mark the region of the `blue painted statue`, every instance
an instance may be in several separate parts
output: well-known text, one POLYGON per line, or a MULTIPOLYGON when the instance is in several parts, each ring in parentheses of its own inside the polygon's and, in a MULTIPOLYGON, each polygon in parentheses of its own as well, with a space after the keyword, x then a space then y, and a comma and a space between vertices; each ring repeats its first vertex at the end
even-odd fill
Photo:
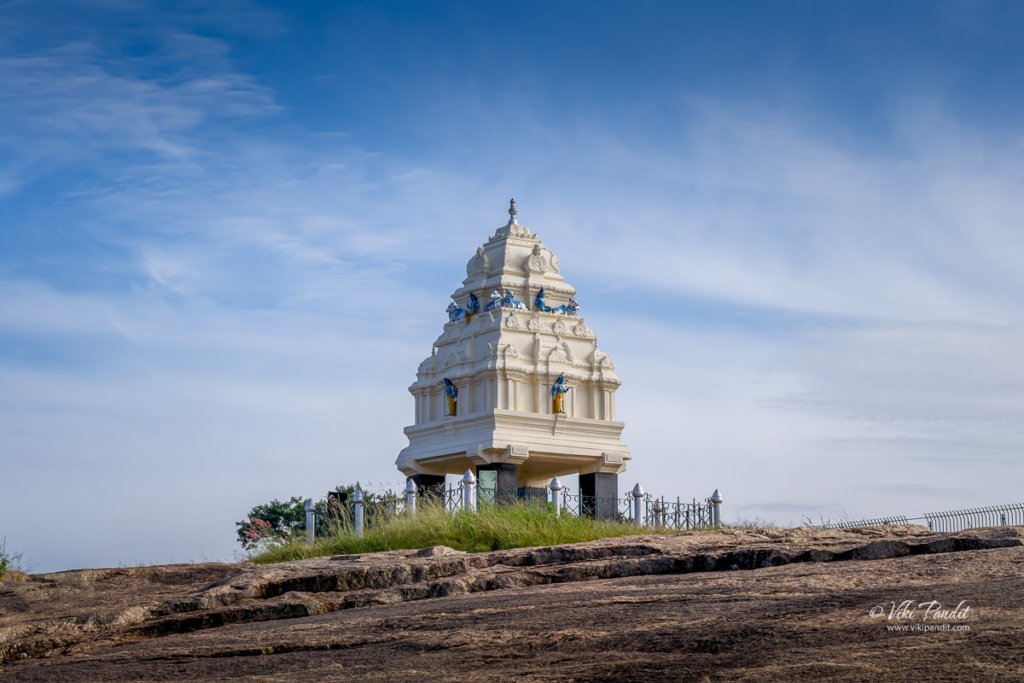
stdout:
POLYGON ((513 290, 506 288, 504 291, 504 295, 500 294, 498 290, 492 290, 489 301, 485 308, 486 312, 492 310, 505 307, 517 309, 524 309, 526 308, 522 302, 516 299, 513 290))
POLYGON ((542 287, 538 292, 534 302, 534 310, 546 312, 551 312, 552 308, 546 305, 544 299, 545 293, 542 287))
POLYGON ((515 299, 515 295, 513 289, 506 288, 504 291, 504 295, 501 301, 501 307, 509 307, 517 309, 525 309, 524 304, 519 300, 515 299))
POLYGON ((560 374, 555 383, 551 388, 552 404, 552 413, 566 413, 564 399, 564 395, 569 391, 570 387, 566 386, 565 381, 564 374, 560 374))
POLYGON ((458 320, 463 317, 465 312, 455 302, 451 302, 446 310, 449 316, 449 320, 453 322, 458 320))
POLYGON ((536 296, 534 304, 534 310, 574 316, 578 316, 580 307, 575 298, 570 298, 569 304, 564 304, 553 308, 547 305, 544 300, 545 293, 542 287, 536 296))
POLYGON ((447 378, 444 378, 445 392, 448 398, 449 414, 451 416, 457 416, 457 399, 459 391, 455 384, 447 378))
POLYGON ((574 298, 570 298, 569 304, 564 304, 554 309, 553 312, 573 316, 578 316, 580 307, 578 303, 574 298))
POLYGON ((475 315, 479 312, 480 308, 479 300, 474 293, 470 293, 468 302, 465 307, 465 318, 467 323, 469 323, 475 315))

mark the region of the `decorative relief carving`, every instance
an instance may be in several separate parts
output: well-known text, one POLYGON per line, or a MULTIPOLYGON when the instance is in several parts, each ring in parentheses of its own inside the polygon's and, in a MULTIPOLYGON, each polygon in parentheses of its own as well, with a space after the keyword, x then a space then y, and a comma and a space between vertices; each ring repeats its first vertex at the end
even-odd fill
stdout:
POLYGON ((569 360, 566 352, 563 348, 559 346, 554 348, 551 352, 548 357, 549 362, 565 363, 569 360))
POLYGON ((578 337, 588 337, 593 335, 593 331, 582 321, 573 328, 573 333, 578 337))
POLYGON ((568 345, 565 341, 562 341, 552 349, 548 356, 548 362, 571 363, 573 359, 571 351, 568 345))
POLYGON ((511 344, 507 344, 504 348, 503 354, 506 359, 517 359, 520 357, 517 348, 511 344))
POLYGON ((558 319, 554 324, 552 329, 554 333, 560 335, 564 335, 568 333, 568 327, 563 319, 558 319))
POLYGON ((543 330, 544 326, 541 320, 536 316, 529 318, 527 326, 530 331, 535 332, 539 332, 543 330))
POLYGON ((483 246, 477 248, 476 253, 467 264, 467 274, 471 277, 485 277, 490 269, 490 259, 483 246))
POLYGON ((560 263, 558 258, 553 252, 549 252, 550 254, 550 264, 551 268, 555 273, 559 273, 560 269, 560 263))
POLYGON ((517 223, 511 226, 508 226, 508 232, 509 236, 518 238, 529 239, 534 238, 535 234, 530 231, 527 227, 517 223))
POLYGON ((533 248, 531 255, 527 258, 527 266, 528 270, 536 272, 545 272, 548 268, 548 263, 547 259, 542 253, 540 245, 536 244, 533 248))
POLYGON ((510 315, 506 320, 505 326, 509 329, 517 330, 521 328, 520 316, 514 315, 510 315))

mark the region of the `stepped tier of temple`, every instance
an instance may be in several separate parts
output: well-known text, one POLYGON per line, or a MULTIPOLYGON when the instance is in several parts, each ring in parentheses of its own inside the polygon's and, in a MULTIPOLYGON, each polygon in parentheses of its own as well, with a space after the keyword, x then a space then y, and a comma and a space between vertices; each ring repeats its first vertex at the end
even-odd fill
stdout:
POLYGON ((553 476, 580 473, 582 492, 608 496, 630 456, 620 437, 624 424, 615 420, 615 392, 620 384, 610 357, 599 349, 597 338, 582 316, 575 289, 561 276, 559 259, 530 229, 518 223, 514 199, 509 210, 510 219, 469 260, 463 285, 452 294, 443 331, 433 345, 432 353, 422 362, 410 390, 415 400, 415 424, 404 429, 410 445, 400 452, 396 465, 403 473, 426 485, 437 483, 447 473, 498 472, 497 486, 504 488, 545 485, 553 476))

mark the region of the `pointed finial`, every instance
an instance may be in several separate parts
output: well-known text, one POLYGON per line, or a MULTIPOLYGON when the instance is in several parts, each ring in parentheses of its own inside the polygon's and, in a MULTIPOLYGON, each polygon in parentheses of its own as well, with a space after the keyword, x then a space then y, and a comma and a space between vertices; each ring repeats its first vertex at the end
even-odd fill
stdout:
POLYGON ((510 218, 509 225, 518 225, 516 217, 518 212, 516 208, 515 199, 511 197, 508 211, 510 218))

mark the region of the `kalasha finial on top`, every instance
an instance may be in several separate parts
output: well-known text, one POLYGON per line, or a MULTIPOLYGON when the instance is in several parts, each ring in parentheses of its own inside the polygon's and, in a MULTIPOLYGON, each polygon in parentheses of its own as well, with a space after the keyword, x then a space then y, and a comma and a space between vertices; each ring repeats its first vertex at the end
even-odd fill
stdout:
POLYGON ((516 207, 515 199, 511 197, 508 211, 510 218, 509 225, 518 225, 517 219, 516 217, 518 213, 516 207))

